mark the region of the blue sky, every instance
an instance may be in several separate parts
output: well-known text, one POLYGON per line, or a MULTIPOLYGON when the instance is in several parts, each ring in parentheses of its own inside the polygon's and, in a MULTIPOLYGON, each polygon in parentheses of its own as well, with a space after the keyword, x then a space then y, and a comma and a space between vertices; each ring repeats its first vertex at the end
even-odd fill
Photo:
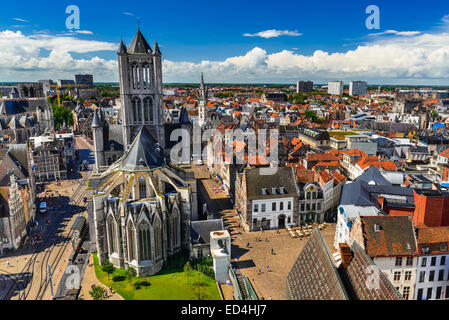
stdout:
POLYGON ((7 49, 0 56, 0 81, 33 81, 43 78, 72 78, 75 72, 93 73, 97 81, 117 81, 116 58, 116 47, 121 38, 130 43, 137 29, 137 16, 141 21, 141 29, 151 46, 157 40, 163 53, 165 82, 195 82, 203 70, 208 81, 215 82, 246 82, 291 83, 298 79, 309 79, 319 82, 335 79, 350 80, 366 80, 370 83, 438 84, 449 85, 449 19, 444 18, 449 12, 449 3, 445 1, 427 1, 425 6, 419 1, 319 1, 233 1, 141 1, 129 0, 120 5, 110 1, 41 1, 23 1, 19 3, 7 2, 2 4, 0 15, 0 46, 7 49), (65 25, 68 16, 65 12, 68 5, 77 5, 80 9, 80 32, 69 32, 65 25), (367 5, 377 5, 380 10, 380 30, 368 30, 365 25, 367 5), (394 63, 387 57, 394 57, 399 60, 394 63), (447 66, 443 63, 447 56, 447 66))

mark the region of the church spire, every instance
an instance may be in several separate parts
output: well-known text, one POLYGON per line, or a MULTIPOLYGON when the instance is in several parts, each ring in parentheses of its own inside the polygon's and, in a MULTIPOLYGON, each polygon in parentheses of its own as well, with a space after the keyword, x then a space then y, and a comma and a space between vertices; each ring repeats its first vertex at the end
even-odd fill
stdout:
POLYGON ((125 43, 124 44, 123 39, 121 39, 119 49, 118 54, 123 54, 127 53, 127 49, 125 43))
POLYGON ((145 54, 152 53, 152 50, 148 43, 142 34, 139 28, 137 33, 134 38, 128 50, 128 53, 133 54, 145 54))
POLYGON ((161 53, 157 42, 156 40, 154 48, 154 53, 155 55, 159 55, 160 57, 161 53))

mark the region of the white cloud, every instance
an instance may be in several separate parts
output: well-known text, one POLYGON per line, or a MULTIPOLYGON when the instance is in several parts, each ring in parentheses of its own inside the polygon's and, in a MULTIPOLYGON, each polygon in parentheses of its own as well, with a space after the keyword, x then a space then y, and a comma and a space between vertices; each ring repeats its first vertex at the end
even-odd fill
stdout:
POLYGON ((30 21, 24 19, 18 18, 13 18, 13 20, 27 23, 30 21))
POLYGON ((83 34, 92 35, 93 33, 92 31, 86 30, 76 30, 75 32, 79 34, 83 34))
POLYGON ((277 30, 273 29, 271 30, 267 30, 252 34, 248 33, 243 34, 243 36, 248 37, 261 37, 266 39, 273 38, 281 36, 299 36, 303 35, 296 30, 295 31, 283 30, 277 30))
MULTIPOLYGON (((163 60, 164 82, 197 82, 201 72, 204 72, 208 82, 246 82, 261 83, 286 82, 293 83, 301 77, 317 81, 326 81, 332 79, 350 80, 357 79, 365 80, 371 83, 434 83, 447 84, 449 80, 449 31, 445 30, 429 33, 414 31, 406 31, 386 30, 387 37, 372 37, 370 41, 359 45, 353 49, 330 53, 317 49, 313 54, 305 55, 300 50, 281 50, 270 52, 260 47, 256 47, 243 54, 215 61, 207 59, 198 62, 163 60)), ((0 37, 0 81, 34 81, 40 78, 73 78, 73 73, 93 73, 96 81, 118 81, 117 59, 115 53, 119 44, 99 41, 78 39, 76 33, 65 35, 51 35, 47 33, 37 32, 32 35, 26 35, 18 31, 2 31, 0 37), (95 55, 99 51, 111 51, 108 59, 95 55)))
POLYGON ((401 36, 381 38, 348 51, 331 53, 320 50, 316 50, 312 55, 302 55, 291 50, 269 53, 264 49, 257 47, 242 56, 228 58, 223 61, 211 61, 205 60, 198 63, 164 61, 164 76, 166 81, 195 81, 199 72, 205 72, 211 82, 292 82, 300 78, 327 80, 336 78, 346 80, 354 78, 359 78, 374 82, 378 81, 397 82, 408 80, 416 81, 431 80, 449 80, 449 33, 431 34, 422 33, 405 37, 401 36))
POLYGON ((378 33, 372 33, 368 35, 373 36, 388 35, 405 36, 415 36, 421 34, 421 32, 419 31, 402 31, 390 30, 386 30, 386 31, 378 33))
POLYGON ((124 15, 133 16, 135 15, 132 13, 127 12, 123 12, 124 15))
POLYGON ((97 76, 97 80, 103 79, 103 81, 116 81, 117 77, 117 62, 114 60, 106 60, 96 56, 89 59, 83 58, 74 58, 72 54, 90 54, 99 51, 113 51, 117 50, 117 44, 99 41, 81 40, 73 36, 53 36, 48 34, 42 33, 31 35, 26 35, 19 31, 4 31, 0 33, 0 46, 2 49, 0 52, 0 76, 3 81, 33 81, 40 77, 47 78, 51 77, 58 78, 65 76, 72 78, 75 72, 89 72, 93 73, 97 76))

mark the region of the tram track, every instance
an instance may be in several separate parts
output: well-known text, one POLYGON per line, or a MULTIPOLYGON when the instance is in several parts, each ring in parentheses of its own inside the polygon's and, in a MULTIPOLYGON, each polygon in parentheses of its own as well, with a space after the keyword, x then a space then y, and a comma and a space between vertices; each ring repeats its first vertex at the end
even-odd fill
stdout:
POLYGON ((47 290, 49 283, 47 272, 47 265, 50 265, 50 269, 53 274, 62 258, 70 242, 70 236, 71 230, 66 228, 75 214, 70 211, 72 206, 77 206, 82 202, 86 192, 84 186, 90 175, 89 173, 79 185, 66 205, 63 212, 58 218, 39 245, 34 251, 20 272, 18 277, 10 278, 14 283, 5 294, 2 299, 10 297, 13 292, 18 290, 17 298, 20 300, 26 300, 30 298, 30 294, 37 274, 40 276, 39 290, 33 300, 42 300, 47 290), (56 256, 51 260, 53 252, 56 252, 56 256), (40 270, 40 275, 34 272, 40 270), (57 232, 56 225, 61 231, 57 232), (41 267, 36 267, 39 262, 41 267))

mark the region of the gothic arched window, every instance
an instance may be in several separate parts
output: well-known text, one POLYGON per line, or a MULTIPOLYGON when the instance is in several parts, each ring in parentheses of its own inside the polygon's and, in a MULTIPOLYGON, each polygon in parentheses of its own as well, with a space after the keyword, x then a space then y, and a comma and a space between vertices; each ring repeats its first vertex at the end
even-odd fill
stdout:
POLYGON ((135 260, 136 258, 136 243, 135 238, 136 236, 135 229, 132 223, 130 222, 129 221, 128 228, 128 245, 129 261, 135 260))
POLYGON ((135 123, 136 122, 140 122, 141 120, 141 100, 137 97, 132 100, 133 115, 135 123))
POLYGON ((142 67, 137 65, 136 68, 136 86, 138 90, 141 88, 141 77, 142 67))
POLYGON ((139 181, 139 191, 140 197, 141 199, 146 198, 146 185, 145 178, 142 176, 139 181))
POLYGON ((151 87, 151 69, 149 64, 147 63, 143 65, 143 83, 144 89, 150 89, 151 87))
POLYGON ((115 222, 113 217, 111 216, 109 216, 107 225, 108 229, 108 232, 110 253, 117 252, 117 240, 116 242, 117 236, 117 230, 115 222))
POLYGON ((138 66, 135 64, 134 63, 131 67, 131 80, 133 89, 137 89, 138 70, 138 66))
POLYGON ((154 245, 155 251, 155 257, 159 257, 160 256, 162 252, 161 241, 161 227, 159 219, 155 219, 154 226, 154 231, 155 247, 154 245))
POLYGON ((149 260, 151 260, 151 238, 150 227, 148 223, 144 221, 140 224, 139 229, 139 252, 140 260, 144 261, 149 260))
POLYGON ((179 223, 180 225, 179 213, 177 209, 175 209, 172 216, 171 221, 172 226, 171 228, 172 232, 171 237, 172 235, 172 244, 173 246, 177 246, 179 241, 179 223))
POLYGON ((146 97, 144 101, 144 111, 145 121, 148 122, 153 122, 153 102, 151 98, 150 97, 146 97))

